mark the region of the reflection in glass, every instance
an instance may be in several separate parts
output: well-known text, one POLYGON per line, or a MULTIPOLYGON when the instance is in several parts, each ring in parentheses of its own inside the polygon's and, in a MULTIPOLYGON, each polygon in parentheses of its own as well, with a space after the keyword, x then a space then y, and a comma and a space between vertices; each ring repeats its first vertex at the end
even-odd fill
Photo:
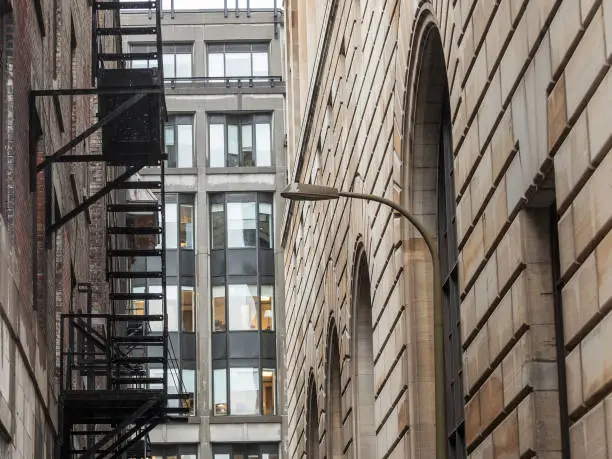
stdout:
POLYGON ((213 302, 213 313, 214 331, 218 332, 221 331, 226 331, 227 327, 226 320, 225 290, 225 286, 213 286, 212 290, 213 302))
POLYGON ((193 205, 180 204, 180 226, 179 230, 180 232, 180 247, 186 249, 194 249, 194 242, 193 238, 194 234, 193 229, 193 205))
POLYGON ((262 388, 263 410, 263 415, 275 415, 275 369, 262 369, 262 388))
POLYGON ((243 248, 256 247, 256 212, 256 202, 231 202, 227 204, 227 221, 228 243, 228 248, 243 248))
MULTIPOLYGON (((153 315, 162 315, 163 311, 162 300, 149 300, 149 309, 148 314, 153 315)), ((163 327, 163 321, 149 321, 151 331, 158 332, 162 331, 163 327)), ((150 293, 162 293, 162 285, 153 285, 148 288, 150 293)))
MULTIPOLYGON (((182 399, 182 406, 190 408, 190 414, 194 414, 195 408, 195 370, 183 369, 182 372, 182 392, 192 394, 192 396, 187 399, 182 399)), ((188 455, 182 455, 182 458, 184 458, 188 455)))
POLYGON ((168 285, 166 288, 166 293, 167 301, 166 301, 168 320, 168 331, 178 331, 178 320, 179 316, 178 307, 178 287, 175 285, 168 285))
POLYGON ((230 411, 232 415, 255 415, 259 414, 259 369, 255 368, 230 368, 230 411))
MULTIPOLYGON (((144 315, 145 313, 145 301, 143 300, 133 300, 132 303, 132 307, 130 313, 136 315, 144 315)), ((145 287, 132 287, 132 293, 145 293, 145 287)))
POLYGON ((227 129, 227 146, 228 152, 227 163, 228 167, 234 167, 239 166, 239 149, 238 126, 235 124, 228 124, 227 129))
POLYGON ((182 168, 189 168, 193 166, 193 133, 192 124, 187 125, 177 125, 177 132, 178 143, 177 150, 177 167, 182 168))
POLYGON ((273 248, 273 234, 272 211, 272 204, 260 202, 259 207, 259 244, 260 248, 273 248))
POLYGON ((166 245, 166 249, 176 249, 177 247, 178 230, 177 226, 178 218, 177 214, 178 212, 178 208, 176 203, 166 203, 165 210, 166 208, 166 216, 165 214, 166 222, 165 229, 166 245))
POLYGON ((273 293, 273 286, 269 285, 261 285, 261 294, 260 301, 261 305, 262 325, 262 330, 266 330, 269 331, 274 330, 274 319, 273 300, 274 302, 273 293))
POLYGON ((213 249, 223 249, 225 246, 225 219, 224 204, 211 204, 211 230, 212 234, 211 236, 213 249))
POLYGON ((271 126, 269 122, 264 123, 257 123, 255 126, 256 132, 257 152, 256 156, 257 160, 257 166, 262 167, 271 166, 271 126))
POLYGON ((224 124, 210 124, 209 129, 210 155, 210 167, 225 167, 225 143, 224 124))
POLYGON ((228 312, 229 320, 229 331, 244 330, 258 330, 257 292, 257 286, 240 284, 233 284, 228 286, 229 292, 229 308, 228 312))
POLYGON ((228 415, 227 406, 227 392, 226 369, 214 369, 213 372, 213 382, 214 394, 213 398, 214 408, 214 415, 228 415))
POLYGON ((253 145, 252 126, 249 122, 249 124, 242 124, 241 129, 241 166, 247 167, 251 167, 255 166, 253 154, 253 145))
POLYGON ((195 311, 194 302, 195 298, 194 293, 194 287, 187 287, 183 286, 181 289, 181 312, 182 330, 186 332, 195 332, 195 311))
POLYGON ((225 72, 224 67, 224 53, 208 53, 208 77, 224 77, 225 72))
POLYGON ((236 52, 232 53, 225 53, 225 68, 227 77, 247 77, 251 75, 251 53, 241 53, 236 52))

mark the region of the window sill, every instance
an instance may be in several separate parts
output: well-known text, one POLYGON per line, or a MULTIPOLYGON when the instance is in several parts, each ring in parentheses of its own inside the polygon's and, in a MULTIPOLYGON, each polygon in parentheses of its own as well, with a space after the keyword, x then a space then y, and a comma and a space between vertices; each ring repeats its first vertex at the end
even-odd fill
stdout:
POLYGON ((217 174, 221 175, 226 174, 266 174, 275 173, 276 171, 275 167, 268 166, 264 167, 213 167, 215 168, 207 167, 207 174, 217 174))
POLYGON ((281 416, 276 415, 270 416, 231 416, 233 415, 225 416, 217 416, 213 415, 209 418, 210 424, 241 424, 248 423, 246 424, 260 423, 281 423, 281 416))

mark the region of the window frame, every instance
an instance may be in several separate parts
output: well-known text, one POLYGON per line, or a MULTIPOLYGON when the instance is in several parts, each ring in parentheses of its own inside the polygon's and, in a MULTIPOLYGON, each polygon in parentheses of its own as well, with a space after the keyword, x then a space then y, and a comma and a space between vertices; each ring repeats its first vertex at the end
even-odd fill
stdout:
MULTIPOLYGON (((196 153, 195 130, 195 117, 193 113, 173 113, 168 115, 168 120, 164 124, 164 136, 166 139, 166 130, 171 127, 173 131, 173 138, 174 142, 173 147, 174 151, 173 153, 175 165, 171 165, 171 153, 167 151, 168 157, 165 161, 166 168, 171 169, 192 169, 196 167, 196 153), (191 126, 191 166, 179 166, 179 126, 191 126)), ((164 149, 168 151, 167 139, 164 149)))
POLYGON ((225 80, 267 80, 271 75, 270 41, 255 41, 251 42, 241 41, 235 41, 231 42, 207 42, 206 47, 206 76, 211 79, 225 80), (249 53, 250 69, 249 74, 239 75, 227 75, 227 55, 249 53), (267 58, 266 62, 267 70, 266 75, 255 75, 254 68, 254 55, 264 53, 264 47, 267 58), (223 54, 223 68, 222 75, 212 75, 210 59, 211 54, 223 54), (241 47, 245 47, 243 51, 237 51, 241 47), (247 51, 246 47, 250 48, 247 51))
MULTIPOLYGON (((170 54, 173 55, 173 59, 174 77, 169 77, 164 73, 164 77, 169 79, 184 78, 190 78, 194 77, 194 63, 193 42, 168 42, 162 44, 162 66, 163 64, 163 57, 170 54), (177 56, 178 54, 190 56, 189 76, 176 76, 177 62, 177 56)), ((147 42, 131 42, 129 45, 130 52, 135 53, 157 52, 157 46, 155 43, 147 42)), ((158 60, 156 59, 149 60, 144 60, 132 61, 140 63, 138 67, 131 67, 134 68, 157 68, 158 60), (146 66, 140 66, 142 62, 146 62, 146 66)))
POLYGON ((207 167, 211 169, 230 168, 228 169, 241 168, 253 168, 274 167, 273 116, 273 112, 248 112, 246 113, 208 113, 207 132, 208 144, 207 167), (211 126, 223 125, 223 166, 212 166, 212 143, 211 126), (258 144, 257 125, 269 125, 269 164, 261 165, 258 164, 258 144), (229 156, 229 126, 238 126, 237 135, 238 165, 230 165, 229 156), (243 126, 251 126, 251 155, 253 159, 253 165, 245 165, 243 155, 243 126))

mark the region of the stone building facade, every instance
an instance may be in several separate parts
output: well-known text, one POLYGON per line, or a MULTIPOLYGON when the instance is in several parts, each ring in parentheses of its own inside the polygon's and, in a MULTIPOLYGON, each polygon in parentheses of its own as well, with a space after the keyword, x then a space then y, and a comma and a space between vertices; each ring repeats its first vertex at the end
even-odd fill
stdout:
POLYGON ((386 197, 406 207, 435 235, 441 256, 442 314, 434 314, 431 258, 424 240, 409 224, 384 206, 356 199, 288 204, 282 236, 285 249, 289 458, 385 458, 450 457, 576 457, 605 458, 612 454, 612 362, 609 351, 612 344, 612 199, 612 127, 608 121, 612 97, 612 2, 608 0, 291 0, 287 2, 288 160, 290 181, 319 184, 386 197), (436 348, 443 350, 444 365, 436 358, 436 348), (444 332, 435 330, 441 320, 444 332))
MULTIPOLYGON (((0 3, 0 147, 0 457, 8 459, 45 459, 54 457, 58 425, 57 398, 56 348, 60 313, 85 308, 86 298, 75 291, 78 283, 92 283, 95 291, 105 284, 104 276, 90 275, 89 265, 104 263, 104 255, 97 250, 103 243, 105 221, 102 217, 103 203, 90 210, 91 224, 82 213, 46 239, 46 218, 58 218, 74 208, 76 204, 100 189, 104 181, 103 168, 86 164, 56 165, 47 181, 41 172, 35 177, 36 191, 31 191, 31 150, 39 159, 54 152, 93 123, 96 108, 91 97, 68 97, 37 99, 34 118, 30 118, 30 91, 57 88, 86 88, 91 86, 91 3, 78 0, 5 0, 0 3), (45 202, 45 191, 50 188, 51 200, 45 202)), ((74 149, 73 153, 95 153, 100 150, 96 135, 74 149)), ((118 19, 104 13, 101 24, 112 25, 118 19)), ((107 297, 101 296, 96 311, 107 306, 107 297)))

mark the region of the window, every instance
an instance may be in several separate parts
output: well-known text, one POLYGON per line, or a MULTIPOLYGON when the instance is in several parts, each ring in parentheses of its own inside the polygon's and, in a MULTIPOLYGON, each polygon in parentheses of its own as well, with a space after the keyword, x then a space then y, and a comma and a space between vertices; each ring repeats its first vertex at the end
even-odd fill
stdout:
MULTIPOLYGON (((162 58, 163 66, 164 78, 188 78, 192 77, 192 45, 164 44, 162 50, 163 54, 162 58)), ((157 45, 153 44, 132 44, 130 48, 132 53, 149 53, 157 51, 157 45)), ((158 64, 157 58, 149 60, 136 60, 132 61, 132 68, 156 68, 158 64)))
POLYGON ((259 226, 258 230, 259 236, 259 246, 263 248, 272 248, 273 244, 273 237, 272 214, 272 203, 263 203, 263 202, 259 204, 259 226))
POLYGON ((275 415, 276 370, 272 368, 245 367, 237 366, 230 366, 229 373, 226 368, 213 368, 213 397, 214 415, 218 416, 233 415, 237 416, 268 415, 275 415))
POLYGON ((178 207, 176 203, 166 203, 165 208, 165 229, 166 249, 177 249, 177 240, 178 232, 177 223, 178 219, 177 214, 177 209, 178 207))
POLYGON ((225 208, 224 204, 214 203, 211 206, 211 245, 213 249, 221 249, 225 248, 225 208))
POLYGON ((262 167, 271 166, 272 146, 271 116, 267 114, 251 114, 247 115, 214 115, 209 117, 209 137, 210 167, 262 167))
POLYGON ((174 115, 168 117, 168 121, 165 125, 165 145, 168 156, 167 166, 170 168, 188 168, 193 167, 193 116, 185 115, 174 115))
POLYGON ((207 56, 208 76, 215 78, 240 78, 263 77, 269 76, 269 64, 268 51, 269 47, 268 43, 223 43, 221 44, 209 44, 207 48, 207 56))
POLYGON ((179 243, 181 248, 188 249, 194 249, 193 217, 193 210, 194 206, 186 204, 180 204, 180 210, 179 243))
POLYGON ((252 248, 256 247, 256 202, 229 202, 227 205, 227 248, 252 248))
POLYGON ((259 318, 261 313, 261 330, 268 331, 274 331, 273 285, 261 285, 261 298, 257 294, 257 285, 231 284, 227 286, 229 299, 227 312, 226 308, 226 286, 212 286, 213 332, 225 332, 228 328, 226 317, 229 317, 229 331, 236 331, 259 330, 259 318))
POLYGON ((212 448, 213 452, 213 459, 279 459, 278 444, 242 444, 214 444, 212 448))
POLYGON ((226 331, 227 328, 226 317, 225 286, 213 286, 212 290, 213 302, 213 331, 226 331))
POLYGON ((195 310, 194 303, 195 299, 194 292, 194 287, 181 286, 181 315, 182 331, 187 332, 195 332, 195 310))
POLYGON ((229 331, 246 330, 258 330, 258 324, 257 290, 257 286, 249 285, 237 284, 228 286, 229 294, 229 301, 228 305, 229 331))
MULTIPOLYGON (((162 8, 167 11, 172 9, 177 11, 184 10, 223 10, 226 8, 230 10, 238 9, 247 11, 247 7, 252 10, 261 9, 273 9, 275 6, 275 0, 186 0, 162 0, 162 8)), ((282 4, 282 0, 276 0, 276 6, 280 8, 282 4)))

